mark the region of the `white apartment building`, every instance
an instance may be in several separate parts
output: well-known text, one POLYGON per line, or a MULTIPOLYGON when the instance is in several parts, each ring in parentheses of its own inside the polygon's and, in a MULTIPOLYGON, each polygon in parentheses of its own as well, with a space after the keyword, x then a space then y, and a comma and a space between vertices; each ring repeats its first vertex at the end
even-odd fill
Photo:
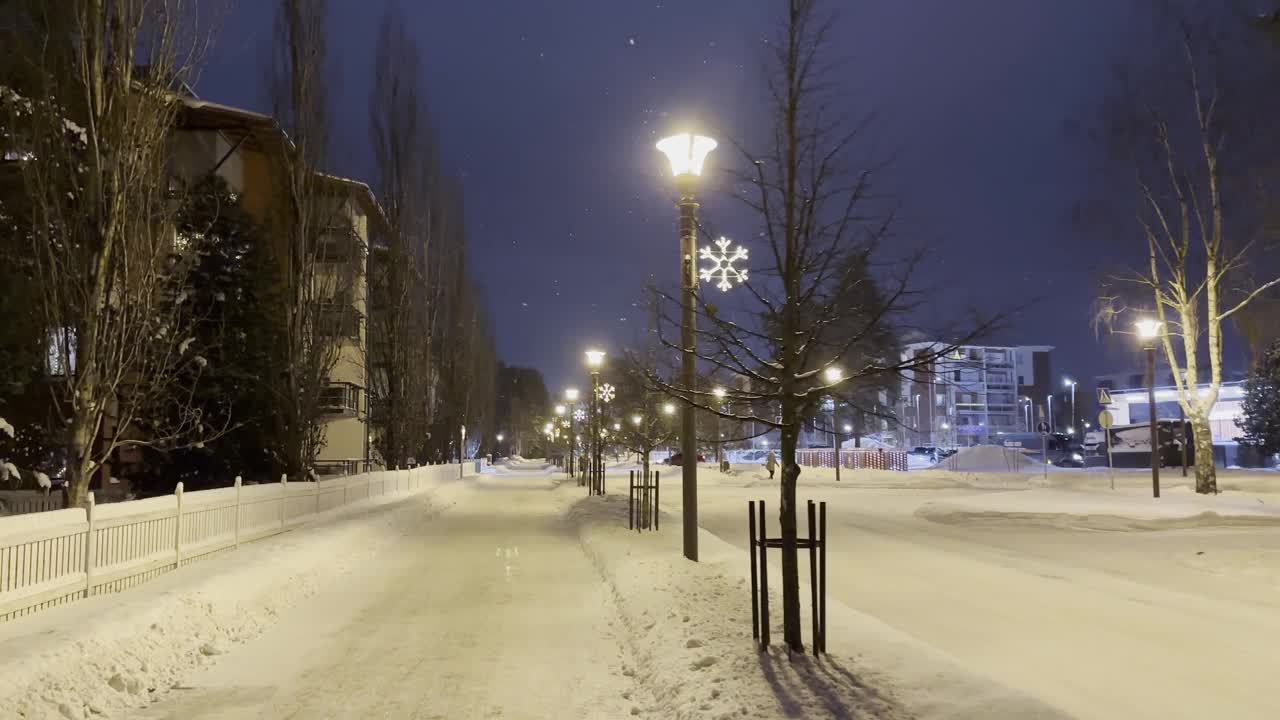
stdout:
MULTIPOLYGON (((943 357, 918 369, 904 371, 897 413, 901 421, 901 440, 904 445, 963 446, 982 444, 1000 432, 1022 432, 1043 413, 1026 398, 1042 398, 1051 392, 1050 346, 1000 346, 966 345, 955 348, 943 357)), ((948 345, 937 341, 909 343, 902 348, 903 361, 935 354, 948 345)))

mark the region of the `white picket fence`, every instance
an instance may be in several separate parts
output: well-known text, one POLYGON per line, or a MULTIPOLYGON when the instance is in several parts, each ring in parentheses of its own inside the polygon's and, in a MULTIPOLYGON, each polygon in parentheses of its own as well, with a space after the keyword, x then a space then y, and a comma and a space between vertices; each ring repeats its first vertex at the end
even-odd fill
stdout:
POLYGON ((298 527, 330 511, 376 497, 420 493, 437 484, 482 470, 482 461, 462 465, 436 465, 396 471, 380 471, 315 482, 244 485, 184 493, 180 482, 173 495, 95 506, 91 495, 87 507, 0 518, 0 622, 78 599, 132 587, 181 566, 252 541, 298 527))

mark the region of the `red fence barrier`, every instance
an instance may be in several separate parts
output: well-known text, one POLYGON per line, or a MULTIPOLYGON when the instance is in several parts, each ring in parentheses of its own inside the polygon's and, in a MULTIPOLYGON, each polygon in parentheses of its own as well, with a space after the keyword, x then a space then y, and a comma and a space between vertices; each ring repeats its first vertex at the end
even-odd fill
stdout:
MULTIPOLYGON (((868 448, 864 449, 847 449, 840 451, 841 468, 854 469, 872 469, 904 471, 908 470, 907 452, 902 450, 890 450, 879 448, 868 448)), ((836 453, 834 449, 796 450, 797 462, 803 467, 835 468, 836 453)))

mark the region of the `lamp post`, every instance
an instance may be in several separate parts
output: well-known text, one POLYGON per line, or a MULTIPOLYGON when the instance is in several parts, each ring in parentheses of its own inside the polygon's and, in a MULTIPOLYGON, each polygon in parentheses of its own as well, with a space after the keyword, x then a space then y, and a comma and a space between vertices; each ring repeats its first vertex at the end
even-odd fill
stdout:
POLYGON ((1055 425, 1052 407, 1053 394, 1051 393, 1047 395, 1047 406, 1048 418, 1047 418, 1050 428, 1051 433, 1055 431, 1055 425))
POLYGON ((589 482, 589 494, 597 494, 597 474, 601 471, 602 453, 600 414, 600 390, 599 375, 606 355, 604 351, 591 349, 585 352, 586 360, 592 381, 591 416, 589 423, 588 436, 591 442, 589 472, 591 478, 589 482))
POLYGON ((1031 423, 1031 414, 1032 400, 1030 397, 1024 396, 1021 400, 1026 403, 1024 410, 1025 432, 1030 433, 1032 428, 1031 423))
MULTIPOLYGON (((554 408, 555 415, 559 418, 558 422, 562 421, 565 417, 567 413, 567 407, 563 404, 557 404, 554 408)), ((563 463, 566 472, 568 471, 569 465, 568 459, 566 456, 563 463)))
MULTIPOLYGON (((681 382, 686 392, 693 393, 696 380, 695 296, 697 285, 695 261, 696 247, 696 215, 698 204, 695 199, 695 191, 706 157, 717 145, 716 141, 708 137, 684 133, 661 139, 656 146, 669 160, 678 193, 681 275, 681 347, 682 351, 681 382)), ((683 544, 684 555, 688 560, 698 561, 697 480, 697 450, 695 408, 688 398, 682 408, 681 428, 683 544)))
MULTIPOLYGON (((840 482, 841 458, 841 452, 839 436, 836 431, 837 421, 836 397, 833 391, 828 396, 832 401, 831 430, 835 454, 835 469, 836 481, 840 482)), ((823 378, 829 387, 839 383, 843 378, 843 370, 836 366, 828 366, 823 373, 823 378)), ((917 409, 918 407, 918 396, 917 394, 917 409)))
POLYGON ((495 448, 497 456, 503 457, 501 449, 501 444, 504 439, 504 434, 498 433, 495 439, 496 439, 497 447, 495 448))
MULTIPOLYGON (((723 467, 723 445, 722 434, 720 430, 721 424, 721 418, 719 414, 715 414, 715 419, 714 436, 716 444, 716 461, 718 471, 723 467)), ((713 394, 716 399, 719 410, 724 411, 724 403, 727 393, 724 387, 717 386, 713 390, 713 394)))
POLYGON ((1160 488, 1159 473, 1160 459, 1158 433, 1157 410, 1155 396, 1155 358, 1156 342, 1163 324, 1155 319, 1145 318, 1134 323, 1147 355, 1147 369, 1148 401, 1150 428, 1151 462, 1153 497, 1160 498, 1160 488))
POLYGON ((1076 388, 1077 382, 1069 378, 1064 378, 1064 386, 1069 387, 1071 391, 1071 421, 1070 430, 1073 435, 1074 433, 1077 421, 1076 406, 1076 388))
POLYGON ((564 392, 564 397, 569 406, 568 419, 569 417, 569 448, 568 469, 570 476, 574 476, 576 469, 576 448, 577 444, 575 440, 577 436, 576 430, 574 426, 574 410, 579 398, 579 391, 575 388, 567 388, 564 392))

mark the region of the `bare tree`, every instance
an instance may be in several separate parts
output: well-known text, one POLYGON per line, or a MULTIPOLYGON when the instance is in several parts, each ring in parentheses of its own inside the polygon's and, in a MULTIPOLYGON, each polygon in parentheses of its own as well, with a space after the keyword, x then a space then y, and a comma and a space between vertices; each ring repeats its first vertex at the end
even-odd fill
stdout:
MULTIPOLYGON (((909 282, 916 259, 873 265, 892 226, 892 208, 874 190, 877 165, 860 162, 854 153, 866 121, 849 126, 833 117, 822 55, 832 20, 819 13, 817 0, 789 0, 779 40, 773 44, 772 71, 768 76, 773 124, 769 142, 760 153, 740 146, 744 169, 737 173, 733 196, 746 204, 760 224, 752 236, 761 238, 765 247, 755 249, 754 257, 764 257, 764 265, 751 267, 752 281, 741 289, 748 299, 741 307, 718 307, 699 299, 698 361, 732 378, 722 399, 706 386, 688 387, 654 373, 647 379, 673 396, 715 415, 781 431, 780 519, 785 643, 794 650, 802 650, 797 549, 796 489, 801 470, 796 461, 796 446, 806 417, 820 399, 835 392, 845 383, 864 382, 927 366, 989 325, 980 322, 974 332, 951 333, 953 342, 940 343, 935 351, 906 359, 881 353, 863 353, 860 364, 842 369, 839 379, 828 372, 881 335, 914 306, 909 282), (882 283, 885 289, 870 293, 859 290, 882 283)), ((660 297, 659 336, 668 349, 690 352, 669 339, 674 301, 666 293, 660 297)))
POLYGON ((1133 212, 1144 248, 1142 269, 1112 278, 1099 304, 1098 322, 1107 328, 1127 319, 1122 315, 1133 301, 1141 302, 1162 324, 1158 344, 1173 373, 1179 403, 1191 425, 1194 437, 1197 493, 1217 492, 1210 413, 1218 399, 1223 379, 1224 322, 1233 319, 1280 282, 1280 276, 1253 278, 1266 235, 1249 230, 1241 187, 1250 182, 1250 162, 1241 151, 1246 144, 1227 145, 1232 132, 1248 128, 1247 92, 1243 94, 1224 40, 1222 22, 1231 21, 1214 11, 1206 16, 1194 16, 1189 9, 1170 2, 1160 17, 1168 19, 1151 65, 1128 67, 1119 91, 1107 102, 1110 141, 1121 148, 1115 154, 1128 168, 1136 190, 1133 212))
POLYGON ((56 411, 65 429, 70 501, 83 502, 92 477, 121 446, 149 444, 162 447, 192 441, 205 430, 199 410, 192 407, 161 407, 189 395, 175 387, 182 376, 198 379, 199 373, 181 372, 204 361, 190 352, 180 287, 186 266, 175 257, 174 202, 168 180, 166 142, 178 104, 176 94, 192 72, 206 41, 191 3, 178 0, 68 0, 53 6, 36 5, 24 26, 29 41, 21 44, 27 86, 4 89, 5 104, 26 198, 38 304, 49 339, 50 386, 56 411))
POLYGON ((439 171, 435 136, 421 97, 420 61, 417 47, 407 33, 402 14, 395 7, 384 14, 376 48, 373 87, 370 94, 370 131, 378 173, 377 187, 388 219, 385 243, 375 245, 370 274, 370 290, 375 304, 370 316, 368 356, 370 395, 379 432, 377 443, 386 464, 403 466, 417 451, 428 430, 428 391, 432 328, 428 317, 427 258, 437 205, 432 199, 439 171))
POLYGON ((323 396, 340 356, 342 338, 359 333, 354 294, 364 249, 356 247, 352 228, 342 226, 344 220, 340 210, 347 195, 341 184, 322 172, 329 150, 329 117, 324 74, 327 55, 326 4, 324 0, 280 0, 275 27, 274 57, 270 85, 276 117, 289 137, 279 152, 271 153, 274 196, 269 225, 274 234, 286 292, 281 313, 283 320, 275 361, 276 378, 268 385, 277 404, 275 433, 281 464, 291 477, 302 477, 311 467, 324 442, 323 396))

